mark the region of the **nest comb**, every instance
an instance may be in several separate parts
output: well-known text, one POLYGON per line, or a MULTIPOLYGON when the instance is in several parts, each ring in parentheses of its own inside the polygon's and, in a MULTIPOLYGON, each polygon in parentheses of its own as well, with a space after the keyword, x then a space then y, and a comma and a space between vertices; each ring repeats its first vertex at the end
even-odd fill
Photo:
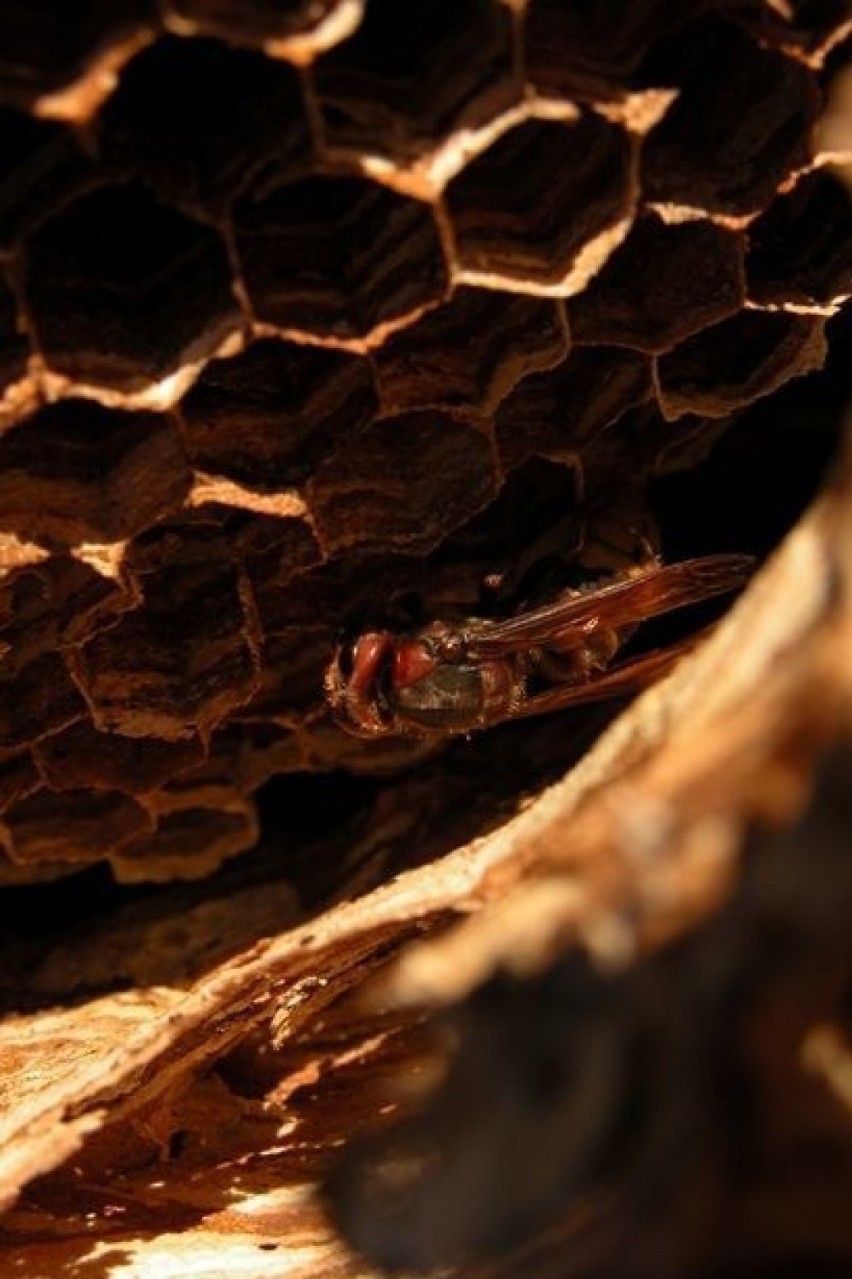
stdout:
POLYGON ((787 6, 755 0, 576 5, 549 0, 335 0, 274 5, 224 0, 54 4, 7 3, 0 24, 0 838, 5 880, 42 879, 104 859, 124 879, 201 876, 258 838, 254 793, 270 776, 319 770, 389 771, 410 761, 411 747, 352 743, 328 721, 321 681, 338 630, 372 602, 418 592, 424 609, 471 600, 484 568, 478 548, 499 527, 486 568, 508 560, 525 539, 523 518, 564 482, 564 499, 639 500, 647 477, 695 458, 745 406, 824 362, 826 324, 852 290, 852 215, 813 135, 832 52, 850 29, 842 6, 787 6))

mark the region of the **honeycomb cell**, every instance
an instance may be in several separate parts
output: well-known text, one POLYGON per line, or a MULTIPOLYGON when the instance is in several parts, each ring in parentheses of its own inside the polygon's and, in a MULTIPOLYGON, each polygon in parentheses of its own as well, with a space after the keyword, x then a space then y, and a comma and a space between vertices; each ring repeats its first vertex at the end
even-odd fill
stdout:
POLYGON ((747 310, 687 340, 670 353, 659 358, 657 366, 658 398, 664 415, 671 420, 687 413, 702 414, 712 418, 724 416, 775 390, 789 379, 820 369, 826 359, 825 320, 815 316, 747 310), (725 369, 724 379, 719 376, 719 369, 725 369))
POLYGON ((282 722, 285 726, 293 723, 300 712, 318 703, 322 693, 324 673, 333 655, 335 634, 330 625, 291 628, 263 638, 263 668, 260 691, 238 715, 239 721, 282 722))
POLYGON ((811 159, 808 134, 820 104, 813 78, 804 66, 771 49, 761 47, 740 28, 722 20, 691 25, 658 51, 645 72, 650 82, 675 86, 679 95, 644 144, 642 168, 643 189, 646 200, 736 217, 762 210, 785 178, 808 165, 811 159))
POLYGON ((525 378, 502 403, 496 416, 496 438, 501 460, 506 469, 517 466, 533 455, 565 461, 576 459, 581 450, 629 409, 649 401, 651 394, 651 361, 646 357, 626 349, 599 347, 574 347, 567 360, 552 370, 525 378))
POLYGON ((167 742, 100 732, 88 721, 82 720, 57 733, 44 738, 33 747, 33 757, 44 780, 53 791, 114 790, 137 796, 156 789, 204 759, 204 745, 197 736, 178 742, 167 742))
POLYGON ((510 472, 495 501, 450 536, 429 558, 427 615, 431 617, 482 614, 483 608, 504 611, 509 600, 516 600, 520 592, 526 599, 546 582, 549 595, 553 589, 553 569, 558 565, 563 569, 574 562, 581 539, 582 524, 578 517, 578 470, 572 465, 533 457, 510 472), (460 593, 457 599, 436 600, 434 592, 442 577, 460 593), (469 591, 467 602, 462 594, 469 591))
POLYGON ((518 96, 520 86, 512 81, 511 19, 509 10, 494 0, 418 0, 417 5, 404 5, 395 0, 367 0, 363 21, 349 39, 337 45, 314 64, 313 77, 322 117, 325 139, 329 145, 403 160, 423 152, 463 123, 470 124, 496 114, 518 96))
POLYGON ((166 37, 137 55, 123 70, 118 86, 100 115, 101 148, 106 163, 121 176, 139 177, 152 185, 164 198, 203 211, 219 211, 264 162, 274 159, 277 172, 306 162, 309 144, 299 76, 292 67, 248 51, 230 48, 214 40, 166 37))
POLYGON ((85 704, 60 657, 50 652, 9 675, 4 662, 0 660, 0 754, 17 751, 49 733, 66 727, 85 713, 85 704))
POLYGON ((0 527, 25 538, 48 540, 72 545, 85 542, 107 542, 131 536, 180 505, 191 484, 191 475, 174 422, 162 413, 113 411, 87 400, 71 399, 47 406, 0 437, 0 527))
POLYGON ((447 290, 447 271, 431 208, 424 203, 398 195, 368 181, 347 177, 316 176, 258 189, 239 200, 235 209, 236 242, 249 297, 257 318, 287 330, 323 338, 354 339, 367 337, 376 327, 405 317, 439 301, 447 290))
POLYGON ((12 860, 23 863, 60 861, 93 864, 135 840, 153 827, 153 820, 147 810, 134 799, 117 792, 83 790, 58 794, 42 789, 11 806, 3 816, 0 832, 12 860))
POLYGON ((165 0, 167 14, 180 23, 179 29, 205 32, 230 41, 261 45, 283 45, 283 52, 288 52, 287 46, 292 42, 294 54, 303 50, 307 56, 312 48, 319 49, 347 36, 360 20, 364 0, 165 0))
POLYGON ((26 289, 38 336, 49 367, 69 379, 135 393, 173 372, 190 356, 198 357, 214 348, 239 323, 225 248, 214 231, 159 202, 139 184, 109 185, 72 202, 40 227, 26 244, 26 289))
POLYGON ((693 333, 740 310, 745 301, 744 249, 741 236, 706 220, 669 224, 653 214, 640 218, 585 291, 576 298, 571 309, 571 333, 578 342, 616 344, 649 353, 663 352, 693 333))
POLYGON ((230 790, 218 795, 207 790, 197 796, 187 795, 169 811, 159 814, 155 831, 117 849, 111 863, 118 882, 190 879, 206 876, 225 860, 250 848, 258 841, 258 824, 253 804, 230 790))
POLYGON ((8 645, 3 661, 3 669, 12 675, 30 662, 54 650, 66 647, 109 622, 136 602, 131 592, 121 583, 100 573, 72 556, 53 554, 48 558, 42 551, 42 559, 9 571, 0 580, 0 653, 8 645))
POLYGON ((457 409, 488 413, 523 375, 558 362, 568 351, 567 325, 559 305, 547 300, 464 287, 457 289, 449 301, 414 324, 389 337, 374 355, 383 412, 402 412, 419 408, 457 409))
POLYGON ((300 583, 294 582, 321 561, 321 552, 311 529, 303 520, 258 516, 248 519, 238 530, 232 523, 230 529, 234 551, 239 557, 252 594, 252 600, 263 632, 267 638, 276 632, 289 630, 294 620, 310 622, 317 615, 310 591, 300 590, 300 583))
POLYGON ((236 512, 226 519, 226 526, 232 550, 247 570, 250 579, 255 586, 264 574, 274 579, 280 587, 320 562, 321 552, 313 532, 305 519, 295 516, 283 516, 236 512))
POLYGON ((103 54, 152 28, 156 9, 155 0, 5 0, 0 9, 0 101, 25 106, 64 87, 81 75, 103 54))
POLYGON ((4 278, 0 274, 0 403, 1 405, 3 392, 21 378, 26 372, 29 349, 29 345, 22 331, 15 299, 4 278))
POLYGON ((0 107, 0 152, 3 162, 0 172, 0 247, 11 248, 17 239, 31 230, 62 203, 93 184, 96 172, 93 162, 83 150, 78 137, 70 127, 60 123, 33 118, 12 108, 0 107))
POLYGON ((309 486, 309 502, 319 538, 326 551, 395 549, 418 553, 428 552, 448 533, 492 499, 498 487, 489 439, 469 424, 435 412, 425 412, 376 421, 321 466, 309 486))
POLYGON ((852 294, 852 205, 846 192, 832 174, 819 170, 799 181, 790 193, 778 197, 761 217, 751 224, 748 234, 749 246, 746 264, 750 297, 759 304, 798 307, 835 307, 852 294))
POLYGON ((236 357, 212 361, 180 407, 186 443, 193 465, 264 491, 305 480, 320 460, 372 418, 378 405, 371 367, 363 357, 342 352, 270 339, 256 342, 236 357))
POLYGON ((529 80, 542 93, 578 101, 601 101, 622 96, 650 43, 711 8, 718 6, 719 0, 648 0, 533 0, 529 0, 524 23, 526 68, 529 80))
POLYGON ((453 224, 460 277, 468 282, 565 294, 577 292, 625 233, 634 197, 632 173, 632 145, 626 133, 594 113, 584 113, 574 121, 531 119, 507 131, 448 185, 445 201, 453 224))
POLYGON ((179 527, 166 526, 140 539, 128 558, 143 595, 143 606, 121 617, 114 627, 93 636, 68 655, 69 665, 85 694, 97 729, 134 737, 158 736, 170 741, 202 734, 249 699, 256 689, 255 655, 249 638, 242 581, 230 555, 226 539, 216 530, 202 524, 179 527))

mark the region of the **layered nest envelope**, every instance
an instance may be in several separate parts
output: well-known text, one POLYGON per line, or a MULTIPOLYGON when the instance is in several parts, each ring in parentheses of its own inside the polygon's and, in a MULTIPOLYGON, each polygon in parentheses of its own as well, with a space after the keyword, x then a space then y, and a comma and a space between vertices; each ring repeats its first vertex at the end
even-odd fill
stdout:
POLYGON ((852 428, 848 428, 852 236, 849 5, 757 0, 577 5, 543 0, 424 1, 338 0, 297 4, 125 0, 111 5, 8 4, 0 20, 0 893, 4 913, 0 1021, 0 1274, 42 1277, 444 1275, 703 1279, 847 1275, 852 1263, 852 428), (545 582, 577 590, 666 561, 733 551, 754 557, 752 579, 733 604, 623 638, 640 653, 702 633, 671 671, 637 697, 457 734, 354 736, 329 704, 329 664, 359 629, 499 612, 538 546, 547 546, 545 582))

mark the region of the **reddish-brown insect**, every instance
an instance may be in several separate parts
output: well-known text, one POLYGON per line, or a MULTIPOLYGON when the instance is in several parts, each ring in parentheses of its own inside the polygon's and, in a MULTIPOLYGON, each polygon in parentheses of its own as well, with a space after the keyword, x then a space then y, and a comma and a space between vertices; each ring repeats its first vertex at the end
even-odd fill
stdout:
POLYGON ((664 566, 656 563, 599 587, 564 592, 551 603, 502 620, 469 619, 457 624, 435 621, 408 635, 382 630, 364 632, 349 644, 340 646, 325 676, 326 698, 339 724, 353 735, 372 738, 395 736, 439 737, 470 733, 513 719, 541 714, 639 691, 670 668, 692 640, 610 666, 625 637, 643 620, 738 589, 745 581, 753 561, 742 555, 715 555, 664 566))

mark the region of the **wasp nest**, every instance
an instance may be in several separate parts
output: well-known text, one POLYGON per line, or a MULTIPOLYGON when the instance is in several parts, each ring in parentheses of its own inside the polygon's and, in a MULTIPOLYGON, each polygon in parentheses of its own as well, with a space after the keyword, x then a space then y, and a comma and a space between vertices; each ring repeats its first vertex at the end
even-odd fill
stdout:
POLYGON ((554 523, 574 582, 657 555, 771 551, 816 491, 848 382, 852 204, 833 167, 852 147, 840 96, 825 110, 852 37, 849 4, 771 0, 419 0, 111 0, 12 0, 0 18, 0 880, 9 916, 0 1047, 6 1098, 0 1166, 4 1268, 27 1275, 368 1275, 335 1228, 376 1264, 499 1275, 628 1275, 751 1275, 777 1263, 828 1276, 852 1260, 848 1017, 851 872, 837 830, 849 832, 852 552, 849 464, 710 644, 632 711, 562 780, 603 724, 603 712, 513 726, 444 748, 415 739, 356 740, 332 720, 322 683, 340 636, 370 625, 476 614, 487 582, 509 576, 554 523), (365 1002, 363 984, 421 932, 437 936, 405 957, 365 1002), (365 1134, 341 1164, 338 1146, 365 1134))

